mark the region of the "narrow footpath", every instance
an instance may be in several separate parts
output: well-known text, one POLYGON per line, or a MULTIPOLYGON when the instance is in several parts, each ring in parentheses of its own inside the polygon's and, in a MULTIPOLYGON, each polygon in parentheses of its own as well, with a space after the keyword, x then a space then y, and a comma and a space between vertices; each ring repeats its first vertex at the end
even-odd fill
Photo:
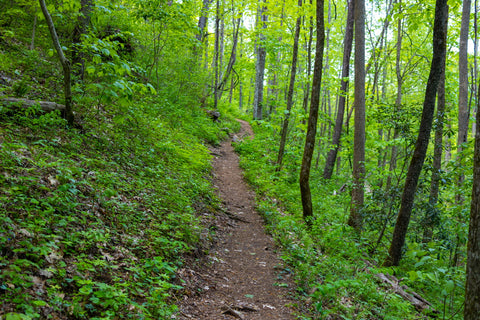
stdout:
MULTIPOLYGON (((211 320, 224 319, 287 320, 296 318, 292 315, 294 300, 289 297, 289 291, 293 289, 289 274, 285 272, 281 261, 275 252, 275 246, 271 237, 265 234, 263 220, 255 210, 254 205, 255 194, 245 182, 230 140, 222 143, 220 147, 210 149, 215 158, 213 163, 214 171, 214 184, 221 199, 224 210, 211 228, 215 230, 216 243, 210 250, 205 265, 195 270, 185 269, 181 275, 182 279, 196 279, 197 290, 181 298, 179 302, 179 312, 176 319, 206 319, 211 320)), ((239 120, 243 128, 234 139, 246 139, 253 134, 250 125, 246 122, 239 120)))

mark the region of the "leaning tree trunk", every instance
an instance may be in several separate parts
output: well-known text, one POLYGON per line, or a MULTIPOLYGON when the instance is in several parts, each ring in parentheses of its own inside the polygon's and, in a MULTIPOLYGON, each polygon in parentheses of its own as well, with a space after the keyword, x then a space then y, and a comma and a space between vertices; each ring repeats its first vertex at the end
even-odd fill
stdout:
MULTIPOLYGON (((293 105, 293 99, 294 89, 296 74, 298 54, 298 47, 302 16, 301 18, 300 12, 296 22, 294 39, 294 43, 293 47, 290 80, 287 96, 287 100, 286 111, 281 132, 281 136, 279 150, 277 160, 277 164, 276 171, 280 171, 282 164, 286 141, 288 129, 290 113, 291 109, 293 105)), ((299 0, 298 4, 300 10, 302 5, 302 0, 299 0)))
POLYGON ((60 61, 62 65, 64 77, 64 86, 65 108, 62 113, 62 117, 67 120, 69 125, 73 125, 74 121, 74 117, 72 109, 71 79, 70 63, 67 59, 64 54, 58 38, 54 24, 46 5, 44 0, 39 0, 40 6, 46 20, 52 39, 53 43, 58 55, 60 61))
POLYGON ((467 250, 467 267, 465 301, 464 316, 464 320, 477 320, 480 313, 480 110, 477 96, 476 128, 475 137, 474 160, 473 182, 469 230, 467 250))
POLYGON ((418 181, 425 158, 429 142, 433 119, 434 115, 436 94, 440 77, 445 64, 446 46, 446 39, 448 12, 448 7, 447 0, 437 0, 436 4, 433 37, 433 55, 429 77, 427 84, 420 127, 414 152, 408 170, 402 197, 400 210, 394 230, 392 242, 384 266, 396 266, 400 263, 402 248, 404 244, 407 231, 413 206, 414 199, 418 181))
POLYGON ((325 38, 324 13, 324 0, 316 0, 316 10, 317 14, 316 19, 316 26, 317 34, 314 70, 310 108, 306 137, 299 180, 303 210, 303 217, 307 224, 312 224, 313 210, 309 181, 312 158, 314 149, 316 132, 317 128, 318 112, 319 107, 323 62, 323 54, 325 38))
POLYGON ((362 224, 361 210, 364 202, 365 158, 365 0, 357 0, 355 3, 355 11, 354 15, 355 25, 355 93, 354 107, 355 111, 354 120, 354 145, 353 168, 353 179, 352 200, 350 214, 348 221, 348 225, 352 226, 357 232, 361 232, 362 224))
POLYGON ((341 85, 339 94, 337 114, 331 148, 328 153, 326 163, 324 168, 323 177, 325 179, 330 179, 332 175, 340 145, 341 136, 344 116, 346 99, 349 81, 350 60, 353 40, 354 20, 354 0, 348 0, 348 10, 347 19, 344 42, 344 47, 342 68, 341 85))

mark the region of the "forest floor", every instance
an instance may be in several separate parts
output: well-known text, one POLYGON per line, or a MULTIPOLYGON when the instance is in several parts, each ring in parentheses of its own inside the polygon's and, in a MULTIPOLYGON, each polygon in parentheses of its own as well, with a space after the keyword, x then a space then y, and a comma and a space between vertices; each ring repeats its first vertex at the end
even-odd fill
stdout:
MULTIPOLYGON (((215 158, 213 162, 214 174, 213 182, 222 201, 223 210, 210 226, 210 230, 215 230, 215 243, 208 253, 196 267, 190 266, 180 270, 179 275, 185 282, 188 293, 180 299, 177 319, 246 319, 279 320, 296 319, 292 314, 295 303, 289 292, 293 289, 293 283, 277 254, 275 245, 271 237, 265 233, 263 219, 255 210, 255 194, 244 181, 242 171, 239 167, 238 157, 232 146, 232 140, 222 142, 220 147, 210 149, 215 158)), ((234 139, 247 139, 253 135, 252 129, 247 122, 239 120, 241 124, 241 130, 234 139)))

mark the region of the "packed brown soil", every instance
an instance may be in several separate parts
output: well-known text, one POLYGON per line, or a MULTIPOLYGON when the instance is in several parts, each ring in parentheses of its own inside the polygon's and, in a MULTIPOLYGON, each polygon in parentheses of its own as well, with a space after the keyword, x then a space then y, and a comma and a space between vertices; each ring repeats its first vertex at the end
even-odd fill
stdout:
MULTIPOLYGON (((210 248, 206 257, 201 258, 197 266, 188 266, 180 270, 179 275, 187 289, 178 303, 179 309, 176 319, 236 319, 283 320, 294 319, 293 312, 294 301, 290 296, 293 289, 288 273, 283 267, 271 237, 264 232, 263 220, 255 210, 255 195, 243 179, 243 175, 238 163, 238 159, 230 140, 222 143, 220 147, 210 149, 215 158, 213 162, 214 172, 214 184, 222 201, 223 208, 209 228, 214 234, 215 244, 210 248)), ((251 128, 247 122, 239 120, 242 126, 241 131, 232 139, 247 139, 253 134, 251 128)))

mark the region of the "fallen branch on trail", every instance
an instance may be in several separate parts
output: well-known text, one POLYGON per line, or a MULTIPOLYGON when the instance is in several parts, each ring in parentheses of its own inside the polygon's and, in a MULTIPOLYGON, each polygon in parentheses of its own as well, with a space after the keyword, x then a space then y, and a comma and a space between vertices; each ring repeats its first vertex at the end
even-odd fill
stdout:
POLYGON ((63 111, 65 109, 65 105, 54 103, 56 102, 44 101, 38 101, 26 99, 12 98, 3 98, 0 100, 2 104, 11 106, 15 106, 24 108, 28 108, 32 107, 36 105, 39 105, 41 109, 45 112, 51 112, 57 110, 63 111))
POLYGON ((399 285, 399 280, 395 277, 391 275, 380 273, 375 276, 384 283, 388 285, 392 288, 393 292, 397 294, 409 302, 414 306, 416 310, 420 312, 424 312, 430 316, 430 317, 435 318, 438 316, 439 312, 432 307, 431 303, 427 301, 418 294, 414 292, 409 293, 405 291, 408 287, 399 285))

